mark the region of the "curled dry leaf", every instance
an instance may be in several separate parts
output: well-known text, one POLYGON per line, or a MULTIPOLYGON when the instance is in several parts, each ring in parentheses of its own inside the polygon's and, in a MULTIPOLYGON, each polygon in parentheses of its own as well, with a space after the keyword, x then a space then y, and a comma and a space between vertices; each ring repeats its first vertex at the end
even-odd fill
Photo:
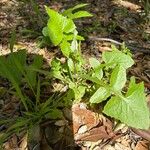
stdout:
POLYGON ((73 133, 76 134, 81 126, 85 125, 87 126, 87 130, 89 130, 94 127, 98 125, 100 123, 99 119, 97 119, 98 117, 96 113, 95 115, 95 113, 91 111, 86 109, 86 107, 84 107, 83 103, 78 103, 80 104, 75 104, 72 106, 72 110, 73 126, 73 133))
POLYGON ((95 142, 101 139, 107 138, 106 139, 113 137, 115 135, 112 130, 112 122, 101 115, 98 115, 98 114, 87 109, 86 106, 84 107, 83 103, 81 103, 73 105, 72 109, 73 127, 74 137, 75 141, 90 141, 95 142))
POLYGON ((136 150, 149 150, 148 145, 149 143, 146 141, 139 141, 136 146, 135 149, 136 150))

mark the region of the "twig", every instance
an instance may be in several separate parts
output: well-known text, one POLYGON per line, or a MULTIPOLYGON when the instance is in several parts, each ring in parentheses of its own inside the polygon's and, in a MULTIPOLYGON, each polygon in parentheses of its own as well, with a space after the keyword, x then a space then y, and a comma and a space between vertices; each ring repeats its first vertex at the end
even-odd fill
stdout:
MULTIPOLYGON (((150 54, 150 49, 148 48, 141 47, 130 45, 132 44, 125 43, 126 47, 130 49, 131 51, 136 52, 136 51, 141 52, 146 54, 150 54)), ((109 38, 101 38, 93 36, 89 36, 89 39, 93 41, 107 41, 117 45, 121 45, 120 46, 124 44, 122 43, 117 41, 109 38)))
POLYGON ((118 45, 122 45, 123 43, 117 41, 109 38, 100 38, 92 36, 89 36, 89 39, 95 41, 107 41, 118 45))

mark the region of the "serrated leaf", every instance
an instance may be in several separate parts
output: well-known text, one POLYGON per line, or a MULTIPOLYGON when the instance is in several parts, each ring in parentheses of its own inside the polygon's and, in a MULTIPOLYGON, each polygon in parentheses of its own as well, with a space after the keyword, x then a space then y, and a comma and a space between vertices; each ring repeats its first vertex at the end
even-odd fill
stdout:
POLYGON ((130 87, 129 92, 131 89, 130 95, 126 95, 126 97, 120 96, 116 96, 111 98, 105 106, 103 112, 107 115, 115 118, 128 125, 132 127, 143 129, 148 129, 150 125, 149 112, 149 110, 147 106, 146 99, 144 92, 144 86, 141 82, 140 84, 134 85, 130 87))
POLYGON ((127 69, 133 65, 134 63, 133 59, 128 55, 127 55, 122 52, 118 50, 119 51, 115 51, 109 52, 107 51, 103 52, 102 57, 102 58, 105 63, 109 63, 113 65, 114 66, 119 65, 125 68, 126 69, 127 69))
POLYGON ((67 19, 61 15, 57 12, 47 7, 46 8, 47 14, 49 15, 50 19, 49 18, 47 26, 48 28, 48 33, 51 40, 54 45, 56 46, 62 41, 63 35, 63 31, 65 24, 65 20, 67 19))
POLYGON ((93 15, 86 11, 79 11, 71 15, 70 16, 71 19, 76 19, 84 17, 92 17, 93 15))
POLYGON ((92 68, 96 68, 100 66, 100 62, 95 58, 90 58, 89 61, 90 65, 92 68))
POLYGON ((126 71, 123 67, 119 65, 120 66, 116 66, 113 71, 110 78, 110 85, 114 90, 119 91, 125 86, 126 80, 126 71))
POLYGON ((94 74, 93 72, 92 77, 95 77, 99 79, 100 81, 103 76, 103 72, 100 66, 100 62, 95 58, 90 58, 89 61, 91 66, 94 70, 94 74))
POLYGON ((68 9, 63 12, 62 15, 67 16, 71 14, 72 12, 73 11, 80 8, 87 6, 89 4, 79 4, 75 6, 76 7, 70 8, 68 9))
POLYGON ((71 19, 66 19, 66 23, 64 27, 63 32, 68 33, 73 32, 76 28, 75 24, 74 23, 71 19))
POLYGON ((90 99, 90 103, 99 103, 107 99, 110 95, 110 94, 109 90, 104 87, 100 87, 92 96, 90 99))
POLYGON ((92 77, 96 78, 100 80, 101 80, 103 76, 103 72, 101 68, 97 68, 94 70, 94 74, 93 72, 92 77))
POLYGON ((71 46, 69 42, 65 41, 63 41, 60 45, 61 50, 64 56, 69 57, 71 51, 71 47, 69 46, 71 46))

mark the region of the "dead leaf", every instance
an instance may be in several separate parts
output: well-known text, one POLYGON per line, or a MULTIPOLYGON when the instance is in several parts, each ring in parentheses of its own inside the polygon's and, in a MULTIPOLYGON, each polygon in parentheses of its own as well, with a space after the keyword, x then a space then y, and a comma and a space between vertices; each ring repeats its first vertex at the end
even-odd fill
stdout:
POLYGON ((148 146, 148 142, 146 141, 139 141, 135 147, 135 150, 149 150, 148 146))
POLYGON ((100 121, 97 116, 97 114, 89 110, 87 110, 83 103, 78 103, 80 104, 75 104, 72 106, 72 110, 73 126, 73 133, 76 134, 81 126, 85 125, 87 126, 87 130, 89 130, 94 127, 98 125, 100 122, 100 121))
POLYGON ((98 141, 102 139, 106 139, 110 138, 114 136, 113 132, 107 133, 107 130, 105 126, 99 126, 101 127, 97 127, 92 129, 88 132, 83 134, 76 134, 74 138, 75 138, 76 141, 80 140, 81 141, 89 141, 94 142, 98 141))

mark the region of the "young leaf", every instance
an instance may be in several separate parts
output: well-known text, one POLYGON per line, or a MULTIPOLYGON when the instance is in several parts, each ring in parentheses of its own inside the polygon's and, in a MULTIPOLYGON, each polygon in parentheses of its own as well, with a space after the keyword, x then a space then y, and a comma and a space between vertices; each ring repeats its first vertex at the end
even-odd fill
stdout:
POLYGON ((47 7, 46 8, 47 14, 49 15, 50 19, 48 21, 48 25, 47 23, 48 29, 48 33, 51 40, 54 45, 56 46, 62 41, 63 35, 63 30, 65 22, 64 23, 65 18, 66 17, 64 17, 57 12, 47 7))
POLYGON ((103 52, 102 57, 103 61, 106 63, 112 63, 113 65, 114 66, 119 65, 125 68, 126 69, 127 69, 133 65, 134 63, 133 59, 128 55, 127 55, 122 52, 118 50, 119 51, 115 51, 109 52, 107 51, 103 52))
POLYGON ((126 82, 126 71, 123 67, 119 65, 120 66, 116 66, 113 71, 110 78, 110 86, 113 87, 114 90, 119 91, 123 88, 126 82))
POLYGON ((101 80, 103 76, 103 72, 101 68, 100 67, 100 62, 95 58, 90 58, 89 61, 91 66, 94 70, 94 74, 93 72, 92 77, 95 77, 99 79, 100 80, 101 80))
POLYGON ((89 4, 79 4, 75 6, 76 7, 70 8, 68 9, 63 12, 62 15, 66 16, 70 16, 68 15, 72 14, 73 11, 80 8, 87 6, 89 4))
POLYGON ((144 86, 141 82, 140 84, 136 84, 131 86, 129 90, 130 91, 131 89, 130 95, 127 94, 126 97, 120 96, 115 96, 111 98, 105 106, 103 112, 107 115, 115 118, 128 125, 132 127, 143 129, 148 129, 150 125, 149 112, 149 110, 147 106, 146 99, 144 92, 144 86))
POLYGON ((84 17, 90 17, 94 16, 86 11, 79 11, 71 15, 70 16, 71 19, 76 19, 84 17))
POLYGON ((95 58, 93 58, 95 57, 91 58, 90 57, 89 62, 92 68, 96 68, 100 66, 100 62, 95 58))
POLYGON ((69 57, 71 50, 70 45, 71 47, 70 43, 64 40, 60 45, 61 50, 64 56, 69 57))
POLYGON ((99 103, 107 99, 110 95, 110 91, 104 87, 100 87, 92 96, 90 99, 90 103, 99 103))
POLYGON ((75 24, 74 23, 71 19, 66 19, 65 23, 66 21, 66 23, 64 27, 63 32, 68 33, 69 33, 73 32, 76 28, 75 24))

